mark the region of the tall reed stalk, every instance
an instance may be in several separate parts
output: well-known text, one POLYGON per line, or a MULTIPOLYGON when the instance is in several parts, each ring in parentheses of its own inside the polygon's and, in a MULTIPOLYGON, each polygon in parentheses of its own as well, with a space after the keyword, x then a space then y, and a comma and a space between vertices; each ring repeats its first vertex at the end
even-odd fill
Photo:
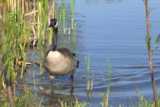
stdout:
POLYGON ((158 102, 157 98, 155 85, 154 76, 153 69, 152 58, 151 43, 150 29, 149 20, 149 13, 148 4, 148 0, 145 0, 146 15, 146 19, 147 33, 147 42, 148 50, 149 62, 150 70, 152 85, 153 90, 155 105, 155 107, 158 107, 158 102))
POLYGON ((66 9, 66 0, 65 1, 63 0, 62 1, 62 11, 63 23, 63 33, 65 36, 65 29, 66 31, 65 26, 65 19, 66 9))
MULTIPOLYGON (((41 13, 42 17, 41 15, 42 19, 42 23, 43 21, 42 26, 42 31, 43 41, 43 45, 45 41, 45 32, 46 34, 45 30, 46 32, 47 18, 49 17, 46 17, 50 15, 48 14, 48 10, 47 6, 48 8, 48 3, 45 1, 43 0, 41 1, 42 5, 41 4, 42 8, 41 6, 42 11, 42 15, 41 13), (44 18, 44 16, 45 16, 45 17, 44 18)), ((54 3, 52 6, 53 12, 52 10, 53 13, 52 14, 54 15, 54 3)), ((53 1, 54 1, 55 0, 53 0, 53 1)))
POLYGON ((11 88, 11 84, 14 83, 15 83, 16 73, 13 72, 14 65, 14 61, 16 54, 15 56, 16 52, 16 39, 15 41, 16 36, 14 36, 16 33, 15 27, 16 29, 15 22, 15 17, 14 13, 8 17, 9 13, 6 9, 5 11, 5 7, 7 7, 4 3, 1 8, 3 8, 1 15, 2 15, 2 21, 0 21, 0 22, 2 26, 1 25, 2 29, 1 27, 2 33, 2 43, 3 41, 2 48, 2 52, 3 56, 2 58, 2 62, 1 77, 3 77, 4 78, 0 78, 0 86, 3 86, 3 89, 6 90, 7 96, 8 96, 8 100, 10 104, 10 107, 14 107, 15 105, 14 101, 14 97, 12 95, 11 88), (11 21, 9 23, 9 20, 13 20, 11 21))
POLYGON ((94 76, 94 72, 92 72, 92 76, 91 87, 91 94, 93 90, 93 86, 94 76))
MULTIPOLYGON (((107 60, 108 74, 108 85, 106 85, 107 89, 106 87, 106 93, 105 97, 104 94, 101 94, 101 95, 103 102, 101 102, 99 103, 103 106, 101 107, 108 107, 109 95, 110 89, 111 75, 111 67, 109 65, 109 60, 107 60)), ((106 82, 102 73, 101 72, 102 79, 103 77, 104 82, 106 82)))
POLYGON ((71 37, 72 45, 72 51, 74 54, 76 49, 75 46, 75 42, 76 30, 74 28, 72 33, 71 31, 71 35, 72 39, 71 37))
POLYGON ((42 49, 41 44, 43 43, 44 45, 45 41, 45 37, 46 29, 48 14, 49 15, 47 11, 48 6, 48 2, 47 2, 43 0, 42 0, 39 2, 38 9, 39 9, 38 16, 38 20, 37 18, 38 22, 38 38, 39 36, 38 40, 39 38, 38 42, 39 54, 40 70, 40 75, 44 74, 43 73, 42 62, 42 56, 41 51, 42 49))
POLYGON ((55 0, 52 0, 52 6, 51 6, 52 8, 51 11, 52 9, 51 13, 51 17, 54 18, 55 18, 55 0))
POLYGON ((75 6, 75 0, 71 0, 70 2, 71 2, 72 15, 71 26, 72 31, 74 27, 73 28, 74 18, 75 6))
POLYGON ((90 86, 89 71, 90 71, 90 54, 87 59, 87 57, 85 57, 85 59, 87 68, 88 76, 87 89, 87 94, 89 94, 90 86))
POLYGON ((109 65, 109 60, 107 60, 108 73, 108 84, 106 98, 105 107, 108 107, 109 96, 110 88, 111 76, 110 78, 111 74, 111 67, 109 65))

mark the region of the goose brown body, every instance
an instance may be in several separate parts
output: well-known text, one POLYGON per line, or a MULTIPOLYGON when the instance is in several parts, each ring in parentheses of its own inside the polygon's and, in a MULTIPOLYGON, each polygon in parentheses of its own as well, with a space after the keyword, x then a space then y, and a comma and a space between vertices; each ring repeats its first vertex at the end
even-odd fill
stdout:
POLYGON ((75 71, 77 65, 77 61, 69 50, 65 48, 61 48, 54 51, 50 50, 49 49, 48 53, 43 62, 43 65, 44 67, 50 75, 52 75, 56 76, 60 75, 64 76, 70 74, 75 71))

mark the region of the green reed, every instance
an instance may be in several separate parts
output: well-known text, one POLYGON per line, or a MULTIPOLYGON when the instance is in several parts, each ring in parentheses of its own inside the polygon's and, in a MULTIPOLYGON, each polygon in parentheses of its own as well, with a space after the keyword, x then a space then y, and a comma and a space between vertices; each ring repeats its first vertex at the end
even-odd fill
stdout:
MULTIPOLYGON (((111 67, 109 65, 109 60, 107 60, 108 74, 108 85, 105 87, 107 87, 106 90, 106 95, 104 97, 104 94, 101 94, 101 95, 103 102, 101 102, 99 103, 103 106, 101 107, 108 107, 109 95, 110 89, 111 75, 111 67)), ((102 77, 105 82, 104 76, 101 74, 102 77)))
POLYGON ((59 19, 59 14, 60 14, 58 10, 56 5, 55 4, 54 11, 54 18, 59 19))
POLYGON ((73 29, 72 33, 71 31, 71 37, 72 47, 72 51, 74 54, 76 49, 75 45, 75 41, 76 33, 76 29, 73 29))
POLYGON ((65 36, 65 20, 66 10, 66 0, 65 1, 63 0, 62 1, 62 11, 63 23, 63 33, 65 36))
POLYGON ((25 51, 26 43, 28 38, 28 34, 25 22, 24 20, 23 25, 24 26, 20 26, 23 28, 24 32, 19 33, 21 34, 20 40, 21 42, 19 45, 19 46, 23 60, 21 72, 21 80, 23 77, 23 71, 25 70, 26 66, 26 62, 27 56, 25 51), (22 41, 23 41, 23 42, 22 43, 22 41))
POLYGON ((80 103, 79 102, 77 98, 76 97, 76 101, 74 105, 72 103, 68 105, 66 102, 60 101, 61 107, 86 107, 87 103, 86 102, 80 103))
MULTIPOLYGON (((15 97, 15 107, 21 107, 25 105, 25 107, 36 107, 40 106, 36 103, 37 101, 37 94, 32 92, 32 86, 31 88, 27 88, 24 90, 24 94, 18 93, 15 97)), ((8 98, 7 100, 7 95, 5 94, 2 95, 3 97, 0 102, 0 106, 3 107, 9 107, 8 98)))
POLYGON ((87 68, 88 76, 87 89, 87 93, 89 93, 90 83, 89 75, 90 69, 90 54, 87 59, 87 57, 85 57, 85 59, 87 68))
POLYGON ((110 88, 111 76, 111 67, 109 65, 109 60, 107 60, 108 73, 108 84, 106 98, 106 107, 108 107, 108 103, 109 97, 110 88))
POLYGON ((75 0, 70 0, 71 4, 72 14, 71 27, 72 31, 74 27, 73 28, 74 18, 75 6, 75 0))
MULTIPOLYGON (((72 32, 72 36, 71 34, 72 40, 73 41, 75 42, 76 36, 76 29, 73 29, 72 32)), ((76 28, 76 27, 75 26, 75 28, 76 28)))
POLYGON ((23 60, 23 62, 21 72, 21 80, 23 76, 23 72, 26 66, 25 67, 26 61, 26 53, 24 52, 24 48, 21 46, 20 46, 22 54, 23 60))
POLYGON ((48 11, 47 6, 48 8, 48 3, 46 1, 42 0, 41 1, 41 12, 40 21, 43 22, 42 24, 43 30, 42 31, 43 41, 43 45, 45 41, 44 42, 45 38, 45 35, 46 31, 45 33, 46 29, 47 22, 48 16, 48 11))
MULTIPOLYGON (((25 68, 26 65, 27 53, 25 52, 28 38, 31 37, 28 35, 31 35, 31 26, 30 28, 28 24, 26 26, 26 22, 25 18, 21 18, 22 11, 22 7, 20 6, 19 10, 16 9, 16 11, 6 11, 5 13, 4 20, 5 18, 4 26, 1 27, 1 30, 5 31, 4 33, 5 33, 3 37, 2 52, 4 57, 3 58, 3 67, 6 71, 7 69, 8 76, 10 83, 15 83, 16 75, 17 77, 17 72, 14 72, 14 68, 18 63, 18 57, 21 56, 22 56, 23 60, 21 70, 21 78, 23 78, 23 72, 25 68), (16 17, 17 15, 17 19, 16 17), (4 30, 3 29, 4 27, 4 30)), ((39 34, 42 34, 42 36, 40 36, 40 41, 42 41, 42 37, 43 36, 43 40, 44 38, 44 36, 46 24, 47 23, 46 18, 47 16, 42 19, 43 14, 45 17, 46 9, 42 9, 40 10, 44 10, 40 12, 40 14, 41 20, 44 21, 44 25, 40 24, 41 25, 43 26, 43 30, 40 31, 43 31, 39 34)), ((0 77, 0 87, 2 88, 3 85, 2 84, 4 81, 4 76, 3 74, 1 79, 0 77)), ((21 99, 22 103, 24 98, 20 99, 18 99, 18 103, 20 104, 19 100, 20 101, 21 99)), ((25 99, 29 94, 28 91, 25 95, 25 99)), ((42 8, 46 8, 47 6, 47 5, 42 3, 44 7, 42 8)), ((36 94, 35 93, 34 99, 36 98, 36 94)), ((40 48, 40 44, 41 42, 39 42, 39 46, 40 48)), ((15 101, 17 101, 17 98, 15 98, 15 101)), ((3 22, 1 21, 0 23, 2 24, 3 22)), ((12 6, 9 7, 12 8, 12 6)), ((28 100, 29 102, 31 101, 29 100, 28 100)), ((40 50, 42 49, 38 49, 40 50)), ((41 53, 40 51, 39 53, 41 53)))
MULTIPOLYGON (((48 5, 48 3, 46 1, 42 0, 41 1, 40 3, 39 1, 38 10, 39 8, 39 13, 37 19, 38 23, 39 21, 38 26, 38 33, 39 31, 38 35, 39 39, 38 37, 38 46, 39 50, 38 54, 39 52, 39 56, 40 70, 40 75, 43 75, 42 60, 42 54, 41 53, 42 49, 41 44, 44 44, 45 42, 46 27, 48 18, 48 11, 47 13, 48 9, 47 11, 48 5)), ((49 39, 50 41, 50 38, 49 39)))
POLYGON ((50 29, 49 42, 51 45, 52 43, 52 41, 53 31, 54 30, 50 29))
MULTIPOLYGON (((1 22, 5 24, 4 25, 2 29, 4 29, 5 33, 4 31, 3 45, 2 43, 3 51, 2 49, 3 56, 2 67, 3 65, 3 70, 6 70, 7 73, 10 81, 12 83, 16 82, 15 81, 15 80, 17 73, 14 72, 14 61, 16 57, 17 51, 18 53, 17 48, 16 39, 17 37, 15 36, 16 32, 15 19, 14 14, 10 14, 10 16, 7 11, 7 14, 3 17, 5 17, 5 22, 1 22), (7 16, 9 15, 9 17, 7 16)), ((1 82, 4 82, 4 80, 1 80, 1 82)))
MULTIPOLYGON (((15 84, 15 80, 17 75, 17 72, 13 72, 15 71, 15 66, 17 65, 18 59, 19 54, 24 53, 24 49, 27 36, 23 38, 22 37, 23 33, 24 35, 24 31, 18 30, 22 27, 19 27, 20 25, 25 26, 25 24, 23 23, 17 22, 21 19, 18 19, 18 11, 16 16, 16 11, 10 12, 7 10, 4 11, 6 12, 1 14, 2 16, 1 25, 3 25, 1 29, 2 29, 2 38, 1 38, 3 42, 2 46, 3 50, 2 51, 3 57, 2 64, 2 68, 1 70, 3 71, 1 75, 2 78, 0 80, 1 82, 0 85, 2 89, 2 85, 4 90, 8 90, 7 93, 9 97, 8 98, 10 102, 10 106, 14 106, 14 100, 11 93, 11 84, 15 84), (4 81, 7 80, 8 82, 4 81), (17 15, 17 19, 16 17, 17 15), (22 51, 23 49, 23 53, 22 51), (22 42, 23 41, 25 42, 22 42), (24 44, 21 44, 22 43, 24 44), (6 84, 3 84, 4 83, 6 84)), ((14 92, 14 96, 15 94, 15 87, 13 88, 14 92)), ((22 68, 23 70, 23 66, 22 64, 22 68)), ((24 57, 23 59, 25 59, 24 57)))
POLYGON ((93 89, 93 85, 94 77, 94 72, 92 70, 92 76, 91 87, 91 93, 93 89))
MULTIPOLYGON (((152 50, 152 54, 155 50, 156 49, 157 49, 160 42, 160 33, 157 37, 156 42, 155 40, 154 46, 152 50)), ((148 47, 147 46, 147 48, 148 48, 148 47)))
MULTIPOLYGON (((137 87, 136 91, 137 89, 137 93, 138 95, 140 100, 136 106, 137 107, 154 107, 155 105, 155 101, 154 103, 151 99, 147 100, 142 96, 144 95, 140 95, 139 89, 137 87)), ((158 99, 158 107, 160 107, 160 99, 158 99)), ((158 96, 160 91, 160 89, 157 95, 158 96)))
MULTIPOLYGON (((2 68, 7 71, 10 83, 15 83, 18 71, 14 72, 16 69, 14 67, 18 65, 18 57, 22 55, 23 60, 20 74, 20 78, 23 78, 24 71, 26 66, 27 55, 26 51, 29 46, 28 41, 28 39, 33 37, 31 32, 32 30, 30 26, 33 25, 35 29, 37 35, 36 39, 38 40, 37 48, 38 48, 40 67, 40 74, 43 74, 42 67, 42 57, 41 53, 42 47, 42 42, 45 43, 45 34, 47 22, 48 14, 48 9, 47 11, 48 6, 48 2, 41 0, 40 1, 36 0, 36 2, 34 6, 33 4, 34 9, 39 11, 35 14, 34 20, 32 20, 32 19, 34 15, 29 16, 25 16, 27 7, 25 4, 26 1, 22 2, 22 0, 19 0, 19 5, 17 5, 18 0, 14 0, 16 2, 13 2, 13 0, 7 0, 5 1, 7 9, 3 8, 3 10, 5 9, 4 17, 1 13, 0 13, 3 17, 4 21, 0 20, 0 24, 3 25, 4 22, 4 26, 1 26, 0 29, 1 32, 4 32, 4 35, 2 35, 3 40, 0 44, 0 46, 2 49, 3 57, 2 68), (28 23, 27 19, 31 19, 33 23, 32 24, 28 23), (14 5, 16 5, 16 8, 14 8, 14 5), (9 4, 6 2, 9 1, 9 4)), ((58 16, 57 18, 59 22, 63 21, 63 28, 65 32, 65 29, 66 1, 63 1, 62 8, 62 14, 57 12, 60 10, 56 10, 55 15, 58 16)), ((31 102, 30 91, 26 91, 25 95, 19 98, 17 95, 15 99, 16 105, 18 102, 21 106, 25 104, 23 103, 28 101, 27 105, 30 101, 31 102)), ((3 87, 4 79, 4 72, 0 78, 0 89, 5 88, 3 87)), ((35 99, 36 97, 36 93, 34 97, 35 99)), ((51 42, 51 38, 50 36, 50 40, 51 42)), ((36 89, 35 87, 34 85, 34 89, 36 89)), ((71 15, 74 16, 74 15, 75 14, 71 15)))
POLYGON ((42 35, 40 34, 38 42, 38 47, 39 49, 38 54, 39 52, 39 57, 40 69, 40 75, 44 75, 43 74, 42 61, 42 53, 41 55, 42 46, 41 48, 42 35))

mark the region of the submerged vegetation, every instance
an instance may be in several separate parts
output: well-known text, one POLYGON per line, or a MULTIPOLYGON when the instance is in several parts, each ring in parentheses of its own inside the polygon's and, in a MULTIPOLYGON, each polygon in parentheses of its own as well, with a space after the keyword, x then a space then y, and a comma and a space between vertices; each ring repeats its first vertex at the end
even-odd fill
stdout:
MULTIPOLYGON (((39 77, 43 76, 42 60, 44 56, 43 51, 43 47, 45 47, 48 42, 48 37, 51 45, 52 37, 52 30, 48 31, 47 26, 50 22, 50 18, 55 18, 58 20, 60 32, 65 43, 66 30, 68 30, 69 39, 71 39, 72 46, 72 52, 75 53, 76 31, 76 26, 74 25, 75 5, 76 0, 70 0, 71 6, 70 4, 71 14, 71 26, 67 29, 66 22, 66 0, 60 0, 58 4, 55 3, 55 0, 0 0, 0 7, 2 8, 0 12, 0 22, 1 26, 0 29, 1 33, 0 44, 0 57, 1 61, 0 68, 0 107, 6 107, 11 106, 9 107, 27 106, 41 106, 44 99, 42 98, 38 98, 37 90, 35 84, 35 79, 34 82, 34 87, 28 87, 27 83, 23 84, 18 84, 17 78, 21 80, 24 78, 24 72, 26 72, 26 67, 30 65, 38 65, 40 68, 39 77), (36 49, 38 53, 38 62, 29 62, 27 59, 29 53, 27 51, 31 46, 32 50, 36 49), (16 88, 19 86, 23 87, 23 93, 16 93, 16 88)), ((153 106, 158 107, 160 104, 160 100, 157 101, 157 97, 155 89, 155 85, 153 76, 152 65, 150 65, 151 75, 153 85, 154 99, 155 102, 145 100, 140 94, 138 90, 137 91, 140 101, 136 107, 148 107, 153 106)), ((100 103, 102 107, 108 107, 109 103, 109 97, 111 78, 111 68, 107 59, 108 75, 107 79, 108 83, 106 86, 106 94, 101 94, 102 100, 100 103)), ((87 81, 87 86, 86 88, 88 97, 90 91, 92 92, 94 88, 93 85, 93 81, 95 76, 92 70, 92 80, 90 83, 90 54, 87 59, 85 56, 86 67, 87 81)), ((154 47, 151 51, 150 42, 151 38, 149 32, 149 19, 146 20, 147 24, 147 46, 149 54, 150 64, 152 64, 152 51, 153 53, 159 41, 160 35, 158 36, 154 47)), ((87 106, 87 102, 80 103, 76 97, 74 104, 69 104, 64 101, 60 101, 59 104, 62 107, 83 107, 87 106)), ((146 6, 146 16, 148 17, 149 13, 146 6)), ((105 79, 102 74, 104 82, 106 83, 105 79)), ((33 72, 33 78, 35 78, 35 74, 33 72)), ((146 5, 147 7, 147 0, 145 0, 146 5)))

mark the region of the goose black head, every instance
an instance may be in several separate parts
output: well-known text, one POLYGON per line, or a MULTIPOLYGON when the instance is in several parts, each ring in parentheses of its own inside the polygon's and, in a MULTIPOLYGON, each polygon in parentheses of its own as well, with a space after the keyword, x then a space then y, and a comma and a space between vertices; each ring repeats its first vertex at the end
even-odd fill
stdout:
POLYGON ((57 19, 51 19, 50 24, 48 27, 52 27, 53 29, 57 29, 58 27, 58 23, 57 19))

